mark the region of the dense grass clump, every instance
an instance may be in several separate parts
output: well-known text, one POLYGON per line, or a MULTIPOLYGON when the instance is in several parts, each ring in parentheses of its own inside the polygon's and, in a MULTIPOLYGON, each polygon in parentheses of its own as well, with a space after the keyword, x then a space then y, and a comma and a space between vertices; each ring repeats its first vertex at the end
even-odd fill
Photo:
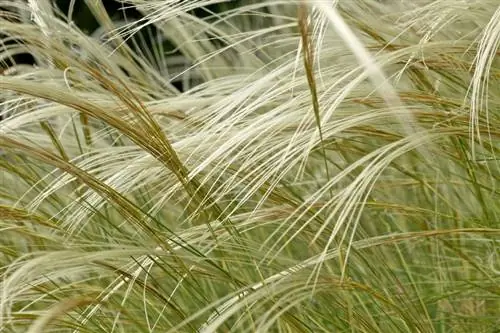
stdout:
POLYGON ((99 25, 99 34, 85 33, 72 23, 71 8, 64 13, 47 0, 3 1, 0 6, 11 7, 0 16, 0 115, 0 332, 433 332, 493 332, 500 327, 500 7, 497 0, 460 1, 456 0, 242 1, 224 5, 219 13, 207 8, 222 1, 122 0, 145 17, 141 19, 114 22, 100 0, 85 1, 99 25), (16 62, 18 54, 30 54, 34 66, 16 62))

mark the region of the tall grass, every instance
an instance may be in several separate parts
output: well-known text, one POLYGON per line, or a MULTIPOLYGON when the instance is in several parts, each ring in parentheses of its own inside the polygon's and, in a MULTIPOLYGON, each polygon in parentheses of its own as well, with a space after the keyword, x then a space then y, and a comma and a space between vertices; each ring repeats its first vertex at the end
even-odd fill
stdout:
POLYGON ((0 62, 12 64, 0 75, 0 171, 0 332, 493 332, 500 327, 500 262, 499 258, 500 178, 500 8, 497 0, 374 1, 245 1, 199 19, 192 11, 220 1, 127 0, 124 5, 135 6, 146 18, 117 27, 99 1, 87 0, 106 38, 87 36, 48 1, 0 2, 15 9, 0 18, 0 62), (173 74, 169 42, 190 66, 173 74), (35 66, 17 65, 12 57, 26 51, 35 57, 35 66), (140 34, 154 25, 160 36, 140 34), (184 79, 184 92, 172 82, 184 79))

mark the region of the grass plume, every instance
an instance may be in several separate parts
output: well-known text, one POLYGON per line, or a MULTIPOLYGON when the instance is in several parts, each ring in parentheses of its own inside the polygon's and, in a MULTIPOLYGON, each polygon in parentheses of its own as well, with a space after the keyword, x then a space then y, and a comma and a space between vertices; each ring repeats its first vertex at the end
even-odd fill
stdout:
POLYGON ((11 11, 0 12, 0 288, 0 332, 492 332, 500 325, 500 191, 500 57, 500 8, 497 1, 413 0, 294 1, 216 1, 122 0, 123 6, 133 6, 144 18, 117 24, 100 1, 85 1, 99 24, 99 34, 86 34, 65 14, 49 1, 0 2, 11 11), (27 52, 33 57, 35 65, 16 63, 16 56, 27 52), (178 53, 185 67, 173 69, 178 63, 178 53), (207 9, 219 3, 220 12, 207 9))

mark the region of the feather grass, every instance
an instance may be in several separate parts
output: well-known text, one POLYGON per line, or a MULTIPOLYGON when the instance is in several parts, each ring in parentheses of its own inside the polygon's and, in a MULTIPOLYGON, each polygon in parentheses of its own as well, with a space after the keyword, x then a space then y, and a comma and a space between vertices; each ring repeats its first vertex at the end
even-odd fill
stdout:
POLYGON ((100 1, 85 1, 101 26, 98 34, 86 35, 49 2, 1 3, 14 11, 0 16, 0 64, 10 64, 0 75, 0 166, 0 332, 480 332, 493 332, 500 324, 499 205, 500 90, 498 2, 492 0, 460 1, 246 1, 215 13, 205 8, 224 1, 121 1, 139 10, 145 18, 132 22, 114 23, 100 1), (37 60, 33 67, 14 63, 14 54, 28 52, 37 60), (171 53, 181 54, 188 68, 171 71, 178 62, 171 53), (188 80, 182 93, 173 83, 179 79, 188 80), (193 15, 196 9, 207 11, 203 18, 193 15), (196 85, 189 84, 189 75, 194 76, 196 85))

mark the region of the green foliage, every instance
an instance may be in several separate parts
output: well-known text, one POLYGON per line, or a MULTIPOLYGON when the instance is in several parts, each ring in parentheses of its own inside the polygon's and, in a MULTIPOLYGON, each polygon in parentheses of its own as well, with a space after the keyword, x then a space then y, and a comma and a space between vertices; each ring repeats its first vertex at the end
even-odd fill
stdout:
POLYGON ((50 1, 32 1, 16 5, 17 17, 0 16, 0 63, 12 63, 0 75, 0 218, 0 332, 494 332, 500 325, 500 228, 500 57, 500 9, 496 0, 372 1, 244 1, 238 6, 228 5, 220 12, 197 17, 194 13, 222 1, 125 0, 146 18, 117 27, 100 1, 86 1, 107 39, 86 35, 54 8, 50 1), (167 43, 191 65, 185 70, 171 74, 175 63, 167 43), (36 66, 16 64, 11 57, 26 51, 33 55, 36 66), (177 79, 189 81, 182 92, 172 83, 177 79), (125 43, 142 31, 134 47, 125 43), (160 36, 142 33, 153 26, 160 36))

